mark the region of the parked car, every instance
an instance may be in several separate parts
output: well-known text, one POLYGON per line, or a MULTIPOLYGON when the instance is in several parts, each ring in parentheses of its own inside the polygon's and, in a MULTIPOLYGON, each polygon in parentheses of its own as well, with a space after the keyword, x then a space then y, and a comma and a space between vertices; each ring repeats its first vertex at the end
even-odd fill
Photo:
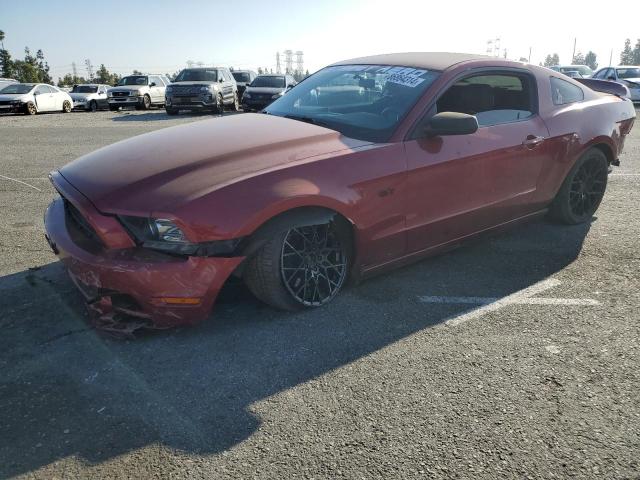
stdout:
POLYGON ((135 107, 136 109, 147 110, 153 105, 163 107, 165 102, 165 90, 170 81, 165 75, 131 75, 121 78, 116 87, 108 89, 108 104, 110 110, 115 111, 122 107, 135 107))
POLYGON ((84 84, 80 85, 74 85, 70 93, 70 95, 74 102, 74 108, 94 112, 100 109, 105 109, 109 107, 107 92, 110 87, 108 85, 100 84, 84 84))
POLYGON ((562 66, 559 65, 550 67, 553 70, 558 71, 562 73, 567 74, 567 72, 579 72, 583 78, 589 78, 594 74, 593 70, 589 66, 585 65, 568 65, 562 66))
POLYGON ((244 111, 257 111, 263 109, 275 100, 279 98, 296 85, 296 81, 292 76, 288 75, 259 75, 247 86, 242 97, 242 106, 244 111))
POLYGON ((566 71, 561 73, 571 78, 586 78, 578 71, 566 71))
POLYGON ((0 90, 0 112, 22 113, 33 115, 37 113, 59 111, 66 113, 70 112, 73 107, 73 101, 69 94, 60 90, 56 87, 51 85, 34 83, 13 83, 0 90))
POLYGON ((616 163, 636 117, 630 100, 604 92, 626 90, 610 83, 587 80, 603 93, 541 67, 485 56, 444 53, 404 53, 373 56, 344 61, 320 70, 266 108, 264 114, 235 115, 163 129, 117 143, 84 156, 50 174, 59 195, 46 210, 45 225, 50 244, 97 312, 108 314, 127 312, 157 327, 194 323, 207 317, 219 291, 230 275, 241 277, 259 299, 277 308, 289 310, 325 305, 340 291, 349 277, 358 279, 446 250, 470 238, 547 214, 566 224, 589 222, 604 196, 609 166, 616 163), (328 92, 319 106, 318 88, 336 92, 332 100, 328 92), (352 89, 355 80, 364 90, 352 89))
POLYGON ((0 76, 0 90, 1 90, 6 86, 10 84, 17 83, 18 83, 17 80, 9 78, 1 78, 0 76))
POLYGON ((239 98, 236 82, 228 68, 222 67, 202 67, 200 68, 188 68, 181 71, 166 89, 165 108, 168 115, 176 115, 181 109, 194 110, 207 110, 222 113, 225 105, 229 106, 234 110, 239 110, 239 98))
POLYGON ((599 70, 593 75, 593 78, 598 79, 602 79, 616 82, 626 86, 629 90, 630 94, 630 99, 634 102, 640 102, 640 66, 619 66, 617 67, 606 67, 599 70))
POLYGON ((239 98, 241 98, 247 86, 257 77, 257 73, 253 71, 249 70, 235 70, 231 72, 237 84, 239 98))

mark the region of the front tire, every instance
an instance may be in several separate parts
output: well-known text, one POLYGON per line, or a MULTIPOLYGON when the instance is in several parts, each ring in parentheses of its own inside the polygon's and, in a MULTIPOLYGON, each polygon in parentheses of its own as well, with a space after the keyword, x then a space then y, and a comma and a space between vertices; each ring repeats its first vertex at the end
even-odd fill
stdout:
POLYGON ((608 177, 608 160, 602 151, 596 148, 592 148, 579 158, 565 179, 552 204, 549 213, 552 218, 562 223, 573 225, 583 223, 591 219, 601 203, 606 189, 608 177))
POLYGON ((151 106, 151 100, 149 95, 145 94, 143 97, 142 104, 136 107, 138 109, 145 110, 149 110, 151 106))
POLYGON ((173 116, 178 114, 179 112, 179 110, 174 108, 168 107, 165 106, 165 110, 167 114, 168 115, 173 116))
POLYGON ((67 113, 71 112, 72 109, 71 102, 70 102, 66 100, 63 103, 62 109, 62 113, 67 113))
POLYGON ((243 277, 250 291, 260 300, 276 308, 289 311, 322 306, 334 298, 343 286, 348 275, 350 261, 349 239, 334 221, 325 224, 297 227, 293 227, 276 235, 270 240, 252 257, 248 261, 243 277))
POLYGON ((113 112, 117 111, 119 110, 119 106, 115 105, 109 105, 109 110, 113 112))
POLYGON ((36 105, 32 102, 28 102, 25 106, 25 108, 24 113, 27 115, 34 115, 37 113, 37 109, 36 105))
POLYGON ((222 94, 218 94, 216 101, 216 105, 214 108, 214 112, 221 115, 224 113, 224 102, 222 94))

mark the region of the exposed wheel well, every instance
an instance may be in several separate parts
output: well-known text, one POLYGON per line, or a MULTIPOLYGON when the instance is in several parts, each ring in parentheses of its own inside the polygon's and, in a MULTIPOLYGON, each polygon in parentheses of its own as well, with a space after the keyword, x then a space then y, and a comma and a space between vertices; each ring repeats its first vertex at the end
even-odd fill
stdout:
MULTIPOLYGON (((349 249, 350 257, 354 260, 356 252, 355 245, 355 231, 353 223, 348 219, 337 211, 323 207, 309 206, 296 208, 283 212, 271 218, 254 231, 245 241, 245 245, 241 248, 242 256, 250 257, 254 254, 270 239, 276 234, 289 229, 294 226, 314 225, 326 223, 334 221, 338 227, 349 240, 349 249)), ((241 276, 246 262, 243 262, 234 273, 235 276, 241 276)))
POLYGON ((613 164, 615 160, 614 157, 613 152, 610 146, 604 143, 600 143, 595 145, 594 145, 590 148, 595 148, 599 150, 604 154, 607 159, 608 164, 611 165, 613 164))

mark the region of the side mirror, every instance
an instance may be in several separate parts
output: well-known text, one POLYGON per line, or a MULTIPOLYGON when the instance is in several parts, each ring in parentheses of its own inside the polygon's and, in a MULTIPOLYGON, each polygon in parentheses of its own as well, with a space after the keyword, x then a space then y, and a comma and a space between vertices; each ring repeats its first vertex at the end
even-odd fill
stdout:
POLYGON ((463 135, 475 133, 478 129, 478 122, 476 117, 471 115, 455 112, 442 112, 433 116, 425 130, 426 137, 457 135, 463 135))
POLYGON ((155 87, 156 85, 156 83, 154 82, 152 82, 148 85, 151 87, 155 87))
POLYGON ((220 82, 218 83, 223 83, 224 81, 223 77, 222 79, 221 77, 218 81, 220 82))
POLYGON ((40 94, 40 92, 36 91, 34 91, 33 95, 36 96, 40 94))
POLYGON ((614 75, 609 75, 608 77, 607 75, 607 80, 611 81, 615 81, 616 79, 614 75))

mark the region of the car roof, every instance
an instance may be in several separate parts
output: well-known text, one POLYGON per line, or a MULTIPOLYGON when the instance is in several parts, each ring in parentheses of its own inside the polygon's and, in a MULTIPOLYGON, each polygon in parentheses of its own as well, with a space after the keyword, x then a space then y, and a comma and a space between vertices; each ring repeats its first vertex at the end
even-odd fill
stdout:
POLYGON ((284 77, 289 74, 260 74, 259 77, 284 77))
POLYGON ((501 60, 499 58, 482 55, 462 53, 440 52, 407 52, 403 53, 398 53, 384 54, 355 58, 331 64, 333 65, 367 64, 374 65, 382 65, 403 66, 430 69, 431 70, 444 70, 462 62, 484 60, 501 60))

